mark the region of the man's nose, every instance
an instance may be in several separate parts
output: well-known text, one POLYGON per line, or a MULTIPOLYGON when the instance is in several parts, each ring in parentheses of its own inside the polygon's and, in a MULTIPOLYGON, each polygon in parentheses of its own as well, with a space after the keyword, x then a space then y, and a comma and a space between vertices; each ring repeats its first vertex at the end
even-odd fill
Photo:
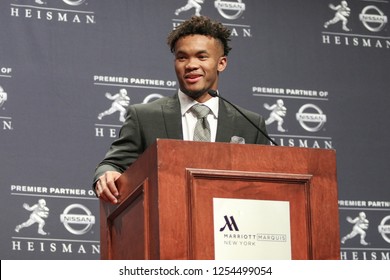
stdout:
POLYGON ((186 69, 195 69, 199 67, 198 62, 197 64, 197 59, 193 58, 189 58, 191 59, 188 59, 188 61, 186 65, 186 69))

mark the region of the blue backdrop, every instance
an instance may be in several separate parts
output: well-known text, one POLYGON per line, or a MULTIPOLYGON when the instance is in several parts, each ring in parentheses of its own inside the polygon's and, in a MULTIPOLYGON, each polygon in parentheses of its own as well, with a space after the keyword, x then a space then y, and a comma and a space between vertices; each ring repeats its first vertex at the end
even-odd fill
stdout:
POLYGON ((137 0, 96 1, 86 0, 5 0, 0 2, 0 159, 1 212, 0 259, 98 259, 100 255, 98 202, 90 188, 93 171, 118 133, 121 124, 120 109, 112 106, 112 96, 120 92, 125 93, 130 104, 145 102, 175 93, 177 84, 173 68, 173 58, 166 43, 166 35, 176 25, 198 12, 225 23, 233 32, 232 51, 229 55, 228 69, 222 74, 220 90, 228 100, 266 116, 268 133, 282 146, 336 149, 337 159, 341 238, 352 233, 341 245, 341 259, 390 259, 390 191, 388 178, 389 140, 390 36, 388 18, 390 11, 390 1, 235 0, 225 1, 212 0, 198 1, 177 0, 167 1, 137 0), (354 218, 365 214, 365 225, 356 230, 354 218), (286 114, 274 119, 276 103, 286 114))

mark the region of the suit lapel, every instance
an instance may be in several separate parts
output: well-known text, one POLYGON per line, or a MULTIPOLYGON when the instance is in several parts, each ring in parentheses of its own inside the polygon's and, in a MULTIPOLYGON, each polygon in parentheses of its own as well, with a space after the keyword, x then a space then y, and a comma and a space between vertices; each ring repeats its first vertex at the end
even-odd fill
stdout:
POLYGON ((181 112, 179 100, 177 94, 168 99, 168 100, 166 104, 162 105, 162 110, 167 136, 170 139, 183 139, 182 125, 181 120, 181 112))
POLYGON ((219 101, 219 108, 218 125, 217 129, 216 142, 230 142, 231 138, 234 134, 235 120, 235 112, 229 107, 228 108, 221 98, 219 101))

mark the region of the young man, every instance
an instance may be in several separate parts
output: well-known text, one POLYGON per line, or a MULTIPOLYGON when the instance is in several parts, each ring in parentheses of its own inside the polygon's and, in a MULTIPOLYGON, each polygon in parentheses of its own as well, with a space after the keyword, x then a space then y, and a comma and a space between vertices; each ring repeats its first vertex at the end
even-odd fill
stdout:
MULTIPOLYGON (((120 132, 119 138, 112 144, 105 158, 98 166, 95 171, 94 186, 97 196, 106 201, 117 203, 118 192, 115 181, 157 138, 193 140, 198 120, 192 108, 195 104, 201 104, 206 106, 208 113, 202 120, 203 124, 208 132, 207 141, 218 142, 230 142, 233 136, 241 137, 247 144, 269 144, 269 141, 230 105, 218 98, 214 98, 208 94, 209 90, 218 91, 219 74, 224 71, 227 65, 227 55, 231 49, 228 44, 230 40, 230 31, 221 24, 202 16, 194 16, 170 32, 167 40, 174 57, 175 70, 180 87, 178 93, 171 97, 165 97, 148 104, 137 104, 129 106, 126 120, 120 132)), ((265 132, 265 121, 260 115, 240 108, 246 115, 265 132)))

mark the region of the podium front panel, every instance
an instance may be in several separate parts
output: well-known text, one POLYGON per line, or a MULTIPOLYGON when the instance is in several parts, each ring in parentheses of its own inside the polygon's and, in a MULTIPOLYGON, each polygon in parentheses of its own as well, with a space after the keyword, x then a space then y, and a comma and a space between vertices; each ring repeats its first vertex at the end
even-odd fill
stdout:
MULTIPOLYGON (((188 187, 190 220, 191 258, 194 259, 215 259, 214 236, 213 205, 213 198, 228 198, 257 200, 280 201, 288 201, 290 206, 291 246, 291 254, 293 259, 311 259, 311 242, 306 242, 311 236, 310 219, 311 215, 310 210, 310 182, 311 176, 303 174, 283 174, 256 172, 243 172, 195 169, 188 169, 188 187), (205 244, 210 244, 210 246, 205 246, 205 244)), ((251 218, 256 224, 256 215, 251 218)), ((272 212, 268 214, 272 217, 272 212)))

